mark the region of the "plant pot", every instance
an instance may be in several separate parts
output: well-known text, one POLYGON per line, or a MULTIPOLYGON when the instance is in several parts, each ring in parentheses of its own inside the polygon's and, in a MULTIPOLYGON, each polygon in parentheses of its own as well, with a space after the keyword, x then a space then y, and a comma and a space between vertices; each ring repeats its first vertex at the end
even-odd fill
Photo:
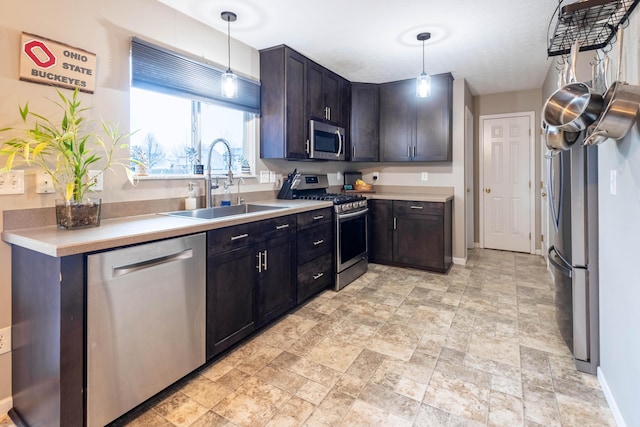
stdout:
POLYGON ((76 229, 94 227, 100 226, 101 206, 101 199, 97 198, 89 198, 82 202, 68 201, 56 199, 56 220, 58 228, 63 229, 76 229))

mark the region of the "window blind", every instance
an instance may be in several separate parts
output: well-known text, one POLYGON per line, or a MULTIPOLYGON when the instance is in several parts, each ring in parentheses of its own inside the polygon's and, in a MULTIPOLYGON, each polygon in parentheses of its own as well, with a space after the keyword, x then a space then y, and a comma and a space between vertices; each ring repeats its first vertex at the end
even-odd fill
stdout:
POLYGON ((238 75, 238 98, 223 98, 220 92, 220 78, 224 71, 200 61, 152 44, 134 37, 131 44, 131 82, 132 86, 174 95, 183 96, 207 102, 208 101, 243 111, 260 114, 260 83, 238 75))

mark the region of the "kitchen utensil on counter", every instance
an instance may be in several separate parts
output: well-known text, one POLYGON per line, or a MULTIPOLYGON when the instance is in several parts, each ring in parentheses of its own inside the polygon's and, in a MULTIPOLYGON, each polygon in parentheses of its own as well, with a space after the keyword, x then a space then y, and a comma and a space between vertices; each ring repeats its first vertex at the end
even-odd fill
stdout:
POLYGON ((604 96, 606 107, 597 122, 588 127, 586 137, 584 141, 584 145, 593 145, 600 144, 610 138, 617 140, 625 137, 636 121, 640 103, 640 87, 635 85, 630 85, 624 82, 616 81, 609 88, 604 96))

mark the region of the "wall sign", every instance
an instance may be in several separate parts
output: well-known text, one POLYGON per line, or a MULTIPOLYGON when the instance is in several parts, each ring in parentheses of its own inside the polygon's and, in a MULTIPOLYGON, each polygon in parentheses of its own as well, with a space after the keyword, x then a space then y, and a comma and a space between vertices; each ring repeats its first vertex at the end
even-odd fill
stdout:
POLYGON ((20 64, 20 80, 72 89, 78 88, 81 92, 94 93, 95 87, 96 55, 87 51, 31 34, 23 32, 21 41, 20 64))

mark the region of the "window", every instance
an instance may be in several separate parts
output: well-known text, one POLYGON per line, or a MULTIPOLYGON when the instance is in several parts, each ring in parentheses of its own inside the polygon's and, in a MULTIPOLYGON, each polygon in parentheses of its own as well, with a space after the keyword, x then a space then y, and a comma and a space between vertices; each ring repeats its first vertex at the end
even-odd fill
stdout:
MULTIPOLYGON (((131 129, 135 131, 130 140, 132 157, 148 165, 148 173, 154 175, 174 175, 193 174, 193 165, 202 164, 206 170, 210 144, 218 138, 224 138, 229 143, 232 152, 231 165, 235 173, 252 173, 257 139, 256 125, 260 102, 260 83, 246 79, 239 79, 239 98, 231 100, 222 98, 214 88, 219 88, 222 71, 193 59, 134 38, 131 47, 132 81, 130 92, 131 129)), ((211 154, 211 167, 216 173, 226 171, 229 160, 224 144, 217 144, 211 154)))

